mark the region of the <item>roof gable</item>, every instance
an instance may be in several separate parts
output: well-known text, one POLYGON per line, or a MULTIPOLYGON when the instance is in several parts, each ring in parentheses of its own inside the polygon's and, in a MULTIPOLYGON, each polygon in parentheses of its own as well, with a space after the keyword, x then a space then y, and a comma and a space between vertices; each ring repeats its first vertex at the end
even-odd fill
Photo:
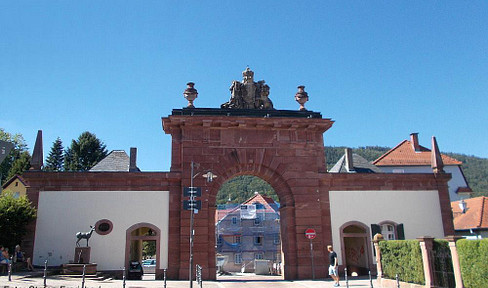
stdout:
POLYGON ((353 165, 354 171, 348 171, 346 167, 346 160, 345 162, 346 155, 343 155, 338 161, 329 171, 331 173, 382 173, 382 172, 379 168, 372 164, 360 155, 354 153, 352 154, 353 160, 353 165))
POLYGON ((465 199, 466 207, 465 213, 462 213, 461 209, 459 206, 459 201, 451 202, 451 206, 453 213, 453 218, 454 226, 455 230, 482 229, 488 229, 488 197, 481 196, 483 197, 478 197, 469 199, 465 199))
POLYGON ((27 186, 25 181, 20 175, 16 175, 12 177, 6 182, 2 185, 2 189, 7 189, 7 187, 11 184, 17 179, 18 179, 21 184, 25 186, 27 186))
POLYGON ((130 161, 129 157, 125 151, 121 150, 112 150, 109 154, 93 167, 88 171, 93 172, 105 172, 109 171, 114 172, 129 172, 130 161))
MULTIPOLYGON (((396 146, 381 156, 373 162, 374 165, 379 166, 431 166, 431 150, 419 145, 419 151, 414 150, 412 142, 408 140, 404 140, 396 146)), ((442 160, 445 165, 461 165, 461 162, 453 158, 443 154, 441 154, 442 160)))

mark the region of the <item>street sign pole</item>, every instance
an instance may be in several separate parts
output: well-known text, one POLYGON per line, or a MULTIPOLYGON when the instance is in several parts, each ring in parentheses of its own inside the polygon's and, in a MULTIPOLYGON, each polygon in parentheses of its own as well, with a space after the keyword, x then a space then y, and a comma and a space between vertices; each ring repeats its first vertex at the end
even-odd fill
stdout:
POLYGON ((313 246, 313 242, 312 240, 316 237, 316 233, 314 229, 310 228, 306 230, 305 233, 306 238, 310 240, 310 253, 311 257, 312 275, 312 279, 315 279, 315 269, 314 265, 313 246))
POLYGON ((310 241, 310 250, 311 256, 312 272, 312 279, 315 279, 315 274, 314 270, 315 271, 314 265, 313 248, 313 242, 311 238, 310 241))

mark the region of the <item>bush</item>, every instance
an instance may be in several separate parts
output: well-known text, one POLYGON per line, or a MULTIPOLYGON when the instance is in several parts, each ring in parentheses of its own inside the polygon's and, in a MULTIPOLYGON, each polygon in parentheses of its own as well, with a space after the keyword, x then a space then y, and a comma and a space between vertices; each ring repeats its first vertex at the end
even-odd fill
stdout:
POLYGON ((30 202, 25 195, 16 199, 11 192, 6 190, 1 193, 0 200, 0 244, 8 248, 13 252, 16 244, 20 244, 27 231, 26 228, 28 224, 36 218, 36 209, 32 207, 30 202))
POLYGON ((379 245, 381 253, 381 261, 383 272, 383 277, 391 279, 395 279, 396 275, 398 274, 400 281, 414 283, 424 285, 425 283, 422 259, 421 251, 419 243, 417 240, 391 240, 389 241, 381 241, 379 245))
POLYGON ((483 240, 460 240, 457 242, 457 246, 463 281, 466 288, 488 288, 488 238, 483 240))

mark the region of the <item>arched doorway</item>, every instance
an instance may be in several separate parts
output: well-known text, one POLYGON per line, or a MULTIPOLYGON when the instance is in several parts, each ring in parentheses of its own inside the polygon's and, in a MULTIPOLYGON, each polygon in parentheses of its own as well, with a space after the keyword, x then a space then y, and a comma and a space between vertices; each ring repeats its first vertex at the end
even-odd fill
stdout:
POLYGON ((154 273, 156 278, 160 272, 160 241, 161 233, 160 229, 156 226, 152 224, 148 223, 139 223, 132 226, 126 230, 126 241, 125 258, 125 262, 124 266, 128 269, 130 261, 137 261, 142 263, 143 257, 144 243, 149 243, 153 244, 147 246, 155 246, 155 256, 156 264, 153 271, 149 271, 154 273))
POLYGON ((280 225, 279 200, 273 188, 265 181, 258 177, 250 175, 241 175, 233 178, 223 184, 219 190, 217 197, 217 207, 215 221, 216 256, 217 268, 217 280, 243 279, 254 274, 273 276, 277 279, 282 279, 282 255, 280 225))
POLYGON ((372 264, 369 235, 367 226, 360 222, 352 221, 354 222, 348 222, 341 226, 340 231, 341 237, 343 266, 347 269, 349 275, 368 275, 368 272, 372 264))

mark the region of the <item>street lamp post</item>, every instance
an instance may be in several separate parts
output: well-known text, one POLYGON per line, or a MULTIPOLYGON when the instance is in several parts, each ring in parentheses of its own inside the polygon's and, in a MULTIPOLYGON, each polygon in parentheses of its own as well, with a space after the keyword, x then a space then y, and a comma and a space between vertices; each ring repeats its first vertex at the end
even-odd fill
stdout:
MULTIPOLYGON (((194 209, 195 208, 191 207, 190 212, 190 255, 189 274, 190 288, 194 287, 193 286, 192 272, 193 266, 193 250, 194 230, 193 228, 194 224, 194 209)), ((190 183, 191 188, 189 189, 193 189, 194 167, 194 163, 192 160, 191 165, 191 185, 190 183)), ((190 197, 191 199, 189 200, 195 200, 193 195, 192 193, 190 197)))
MULTIPOLYGON (((193 183, 194 178, 202 172, 200 172, 194 175, 194 163, 192 160, 191 164, 191 168, 190 191, 190 229, 190 243, 189 276, 190 288, 193 288, 193 254, 194 230, 194 211, 196 207, 196 196, 195 192, 196 190, 193 183)), ((207 182, 212 182, 217 176, 210 171, 209 171, 201 176, 205 177, 207 182)))

